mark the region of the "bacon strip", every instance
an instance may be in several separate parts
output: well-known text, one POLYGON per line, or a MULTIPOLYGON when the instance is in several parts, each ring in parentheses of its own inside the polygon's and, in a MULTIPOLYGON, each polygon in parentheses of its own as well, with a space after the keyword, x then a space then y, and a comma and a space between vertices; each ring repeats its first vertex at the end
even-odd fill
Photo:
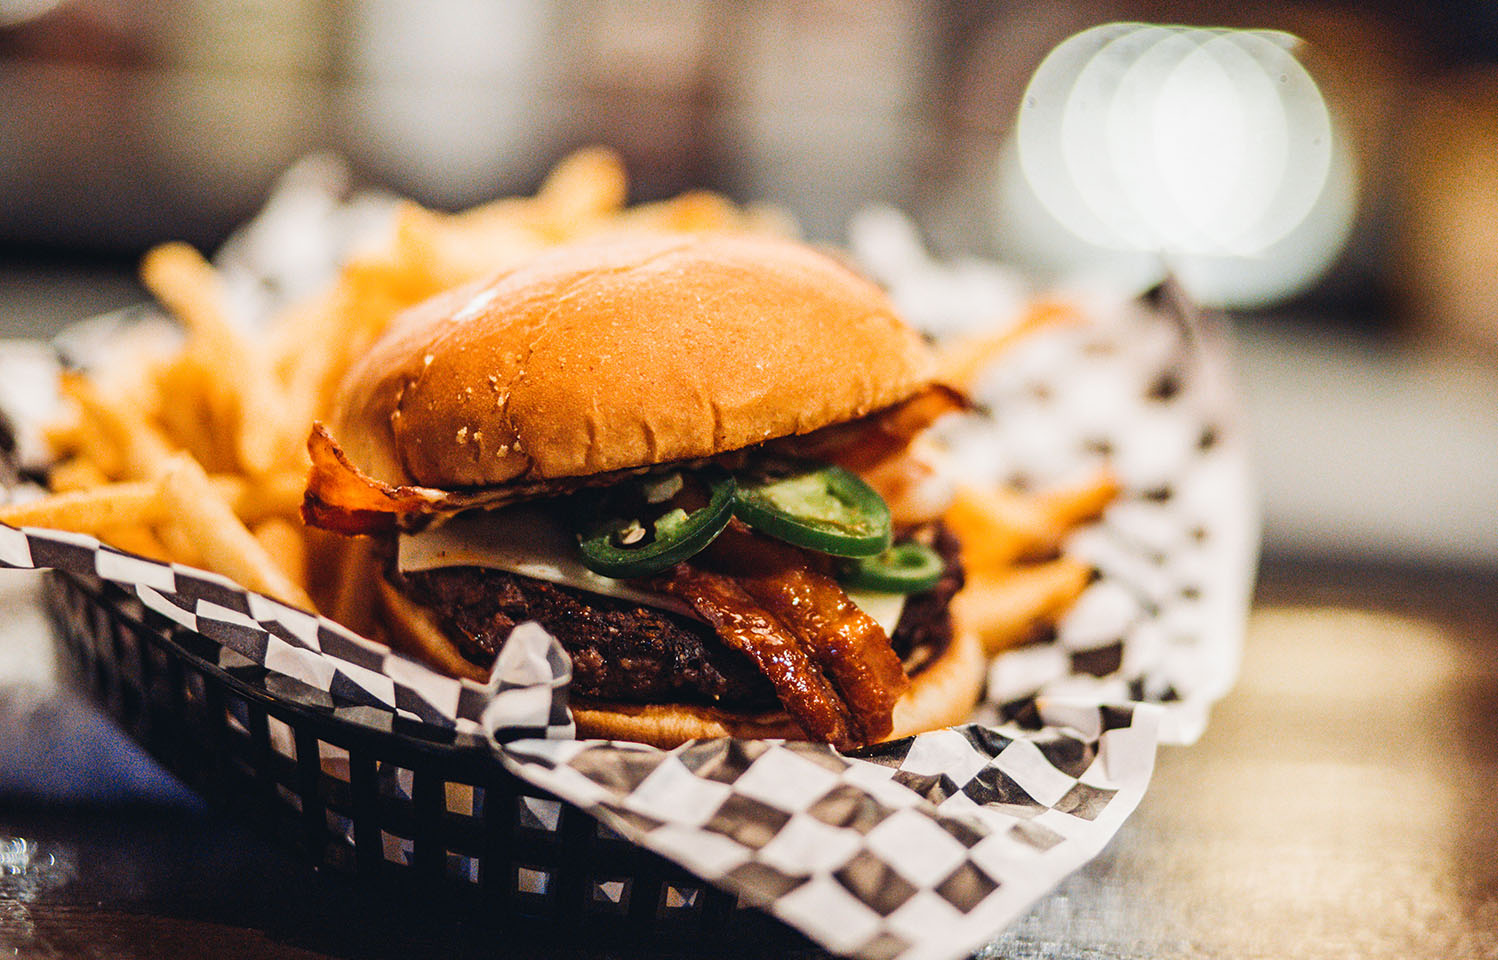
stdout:
MULTIPOLYGON (((408 525, 411 519, 481 507, 495 507, 545 496, 559 496, 587 487, 606 486, 649 469, 623 470, 583 477, 514 482, 503 486, 447 490, 416 485, 392 485, 371 478, 356 467, 322 423, 315 423, 307 444, 312 463, 302 509, 303 519, 309 524, 349 535, 389 532, 408 525)), ((681 466, 700 466, 708 461, 692 461, 681 466)))
POLYGON ((790 546, 755 535, 741 522, 734 521, 710 548, 709 561, 732 569, 743 589, 767 611, 789 626, 840 693, 863 745, 887 738, 893 727, 893 707, 910 682, 882 627, 853 603, 834 579, 813 567, 807 554, 790 546))
POLYGON ((370 478, 353 465, 322 423, 314 423, 307 445, 312 463, 301 513, 306 523, 349 535, 394 531, 401 515, 482 505, 477 499, 421 486, 392 486, 370 478))
POLYGON ((832 462, 855 471, 862 471, 902 451, 912 439, 946 414, 973 409, 973 403, 961 392, 947 385, 936 383, 900 403, 857 420, 824 428, 802 436, 783 438, 766 445, 771 449, 794 457, 832 462))
POLYGON ((851 727, 847 708, 786 626, 766 611, 731 577, 681 563, 653 580, 654 588, 684 600, 713 627, 725 644, 747 655, 771 683, 783 705, 810 738, 845 749, 859 745, 851 727))

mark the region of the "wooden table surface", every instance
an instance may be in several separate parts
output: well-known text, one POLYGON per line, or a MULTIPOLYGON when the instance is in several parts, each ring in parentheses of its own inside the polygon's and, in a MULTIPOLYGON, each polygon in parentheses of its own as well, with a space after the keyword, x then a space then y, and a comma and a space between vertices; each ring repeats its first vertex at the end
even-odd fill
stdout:
MULTIPOLYGON (((1139 809, 1103 854, 1062 884, 980 954, 989 958, 1326 958, 1498 958, 1498 610, 1498 574, 1454 574, 1277 562, 1265 567, 1239 685, 1215 712, 1205 737, 1193 747, 1162 747, 1153 784, 1139 809)), ((655 955, 630 944, 568 944, 363 899, 336 880, 314 876, 240 826, 216 816, 147 771, 134 792, 149 802, 37 803, 5 787, 17 781, 0 770, 0 957, 135 957, 374 958, 655 955)), ((26 716, 39 745, 24 755, 37 764, 114 763, 127 744, 99 747, 99 720, 87 706, 64 696, 27 704, 16 687, 0 687, 0 716, 26 716)), ((672 951, 685 956, 756 955, 768 952, 754 943, 711 943, 672 951)))

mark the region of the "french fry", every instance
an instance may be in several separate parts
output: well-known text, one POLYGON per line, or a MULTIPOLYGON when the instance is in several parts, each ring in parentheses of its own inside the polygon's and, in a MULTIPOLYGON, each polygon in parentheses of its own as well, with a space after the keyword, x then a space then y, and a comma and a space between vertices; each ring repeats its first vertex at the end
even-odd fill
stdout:
POLYGON ((219 497, 229 504, 236 516, 246 525, 253 526, 273 518, 289 519, 298 516, 306 484, 306 473, 289 471, 272 474, 252 480, 232 475, 213 475, 209 478, 219 497))
MULTIPOLYGON (((93 425, 103 443, 107 444, 116 456, 118 465, 113 475, 126 479, 144 479, 156 475, 174 449, 158 428, 146 419, 137 408, 107 398, 91 380, 79 374, 67 373, 58 381, 61 392, 78 404, 86 421, 93 425)), ((99 451, 93 451, 91 457, 101 467, 111 457, 99 451)))
POLYGON ((311 329, 299 332, 300 343, 293 357, 278 360, 285 396, 286 428, 294 433, 298 465, 302 467, 306 436, 312 420, 327 415, 344 371, 386 328, 392 319, 409 303, 396 294, 388 282, 388 267, 374 260, 362 260, 346 266, 336 287, 328 293, 326 305, 320 311, 282 316, 277 322, 288 324, 306 323, 311 329))
POLYGON ((149 250, 141 265, 141 282, 177 319, 189 333, 182 363, 189 369, 214 373, 200 382, 201 390, 193 390, 169 402, 190 407, 186 399, 195 395, 200 399, 202 413, 206 413, 212 435, 237 452, 238 442, 237 427, 243 393, 238 387, 249 362, 249 345, 233 325, 224 302, 224 295, 217 273, 195 249, 183 243, 167 243, 149 250))
POLYGON ((175 559, 170 551, 161 540, 148 526, 127 525, 106 530, 98 536, 101 541, 122 550, 162 562, 168 562, 175 559))
POLYGON ((1118 482, 1110 471, 1102 470, 1092 479, 1076 486, 1059 488, 1037 492, 1035 498, 1038 509, 1056 527, 1070 528, 1100 515, 1117 496, 1120 490, 1118 482))
POLYGON ((615 151, 600 147, 588 147, 576 151, 561 161, 545 179, 533 202, 554 239, 565 239, 576 232, 579 226, 617 212, 624 204, 627 192, 627 178, 621 158, 615 151))
POLYGON ((73 456, 83 448, 85 441, 84 433, 85 427, 80 411, 74 406, 69 406, 64 416, 44 425, 42 429, 42 437, 50 451, 58 458, 73 456))
POLYGON ((55 493, 63 493, 84 490, 104 485, 110 482, 109 476, 92 461, 82 457, 75 457, 57 464, 48 471, 47 482, 49 489, 55 493))
POLYGON ((272 516, 251 528, 255 538, 289 578, 295 583, 304 584, 307 578, 307 556, 306 545, 299 525, 284 517, 272 516))
POLYGON ((401 282, 396 291, 402 306, 412 305, 437 293, 515 265, 546 246, 549 238, 534 216, 474 219, 466 215, 447 215, 408 204, 401 209, 396 221, 396 254, 401 282))
POLYGON ((89 378, 100 394, 108 398, 112 404, 128 409, 150 411, 159 408, 161 398, 157 377, 158 368, 168 362, 170 355, 158 338, 154 341, 145 339, 139 328, 127 328, 121 335, 122 342, 114 346, 107 363, 89 371, 89 378))
POLYGON ((165 399, 156 413, 163 433, 171 442, 190 453, 210 472, 226 472, 237 468, 237 456, 233 446, 233 437, 213 421, 214 378, 198 353, 184 352, 157 370, 158 389, 165 399))
POLYGON ((258 376, 244 379, 239 400, 240 420, 237 450, 240 460, 246 471, 253 476, 262 476, 281 468, 287 463, 299 460, 303 452, 304 443, 289 442, 284 426, 285 414, 272 388, 270 378, 258 376))
POLYGON ((219 494, 201 466, 186 454, 173 457, 164 475, 165 492, 173 510, 173 525, 193 540, 209 568, 231 578, 246 587, 308 610, 314 608, 304 589, 285 573, 219 494))
POLYGON ((1091 571, 1087 564, 1064 556, 1051 561, 969 573, 965 587, 953 601, 954 619, 977 635, 986 652, 991 655, 1025 640, 1041 625, 1051 622, 1072 605, 1089 582, 1091 571))
POLYGON ((201 553, 190 537, 171 525, 175 513, 161 477, 152 480, 105 484, 87 489, 58 493, 26 503, 0 507, 0 521, 16 527, 37 527, 63 530, 91 535, 119 549, 160 560, 169 560, 195 566, 203 566, 201 553))
POLYGON ((784 208, 777 205, 765 203, 751 203, 744 210, 740 226, 746 230, 788 237, 800 237, 802 233, 800 226, 791 214, 784 208))
POLYGON ((258 346, 241 335, 230 320, 220 279, 214 268, 189 245, 170 242, 149 251, 142 265, 142 280, 151 292, 182 322, 189 332, 189 352, 199 353, 215 377, 208 399, 215 420, 232 431, 233 447, 243 468, 252 475, 269 473, 296 453, 285 444, 277 387, 268 360, 258 346))
POLYGON ((962 541, 964 564, 976 570, 997 570, 1021 560, 1054 555, 1068 532, 1078 524, 1098 515, 1118 493, 1117 483, 1110 473, 1104 471, 1079 486, 1035 494, 1021 493, 1001 488, 981 489, 970 487, 960 488, 945 518, 962 541))
POLYGON ((378 562, 373 553, 373 545, 364 538, 342 538, 335 546, 336 556, 334 564, 336 575, 329 592, 326 609, 329 617, 357 632, 369 635, 377 628, 375 582, 381 579, 378 575, 378 562))
POLYGON ((53 495, 28 502, 0 507, 0 521, 15 527, 44 527, 98 536, 111 529, 131 525, 152 525, 163 522, 170 516, 170 508, 161 481, 141 481, 115 484, 53 495))
POLYGON ((686 232, 733 229, 739 226, 743 216, 741 210, 731 201, 719 194, 704 190, 688 191, 670 199, 635 206, 602 226, 611 230, 641 229, 686 232))
POLYGON ((281 309, 271 321, 265 351, 275 374, 283 383, 293 378, 293 373, 306 359, 308 348, 335 326, 334 310, 338 302, 338 290, 336 283, 306 300, 293 303, 281 309))
POLYGON ((1041 299, 1033 302, 1015 324, 995 333, 954 339, 937 352, 937 379, 965 391, 971 391, 983 373, 999 356, 1021 340, 1038 331, 1065 322, 1075 322, 1081 315, 1072 305, 1058 301, 1041 299))
POLYGON ((390 619, 395 629, 386 632, 387 642, 398 651, 422 661, 450 676, 464 677, 484 684, 489 678, 489 671, 466 660, 452 644, 438 645, 403 643, 401 639, 439 628, 434 615, 420 607, 400 600, 396 588, 383 578, 376 576, 374 588, 382 598, 384 616, 390 619))
MULTIPOLYGON (((164 460, 158 477, 142 481, 110 482, 90 461, 74 459, 54 467, 48 477, 53 494, 23 503, 0 507, 0 520, 15 526, 51 527, 94 534, 101 530, 127 525, 147 527, 165 523, 173 518, 162 490, 161 474, 184 455, 178 454, 164 460)), ((298 514, 306 479, 299 473, 280 473, 253 482, 234 475, 215 475, 207 478, 216 498, 222 500, 245 525, 257 525, 273 519, 289 520, 298 514)))
POLYGON ((188 532, 175 522, 161 524, 154 531, 166 552, 168 560, 187 566, 202 568, 208 567, 202 552, 193 538, 188 532))
POLYGON ((304 450, 307 427, 314 420, 324 415, 324 398, 342 372, 344 356, 338 345, 363 338, 349 332, 359 326, 359 313, 348 309, 347 295, 339 286, 333 285, 306 301, 295 304, 279 313, 272 322, 269 354, 275 373, 283 386, 282 405, 286 442, 300 451, 304 450))
POLYGON ((172 313, 195 341, 212 345, 214 354, 232 356, 247 345, 228 316, 220 281, 216 271, 195 249, 184 243, 173 242, 160 245, 147 252, 141 267, 142 282, 158 301, 172 313))

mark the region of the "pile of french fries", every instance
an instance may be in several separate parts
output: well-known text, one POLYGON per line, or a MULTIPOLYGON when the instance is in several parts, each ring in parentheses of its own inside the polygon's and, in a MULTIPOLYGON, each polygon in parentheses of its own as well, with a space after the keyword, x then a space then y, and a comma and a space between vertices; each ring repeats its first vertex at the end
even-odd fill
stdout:
MULTIPOLYGON (((3 523, 84 532, 129 552, 219 572, 250 589, 374 634, 363 547, 303 525, 298 514, 308 465, 305 445, 312 421, 325 417, 343 372, 400 312, 434 294, 516 264, 548 246, 610 231, 755 230, 792 233, 795 226, 776 211, 740 206, 712 192, 691 192, 657 203, 626 206, 626 172, 613 152, 592 147, 571 155, 552 171, 534 196, 505 198, 452 215, 404 202, 367 252, 353 257, 323 291, 280 312, 254 336, 232 316, 222 277, 198 252, 181 243, 150 250, 141 267, 144 284, 186 334, 176 350, 121 349, 106 368, 62 375, 67 414, 46 432, 56 456, 46 497, 0 508, 3 523)), ((1066 609, 1088 580, 1085 566, 1055 553, 1067 529, 1101 510, 1114 491, 1104 476, 1085 488, 1034 496, 995 490, 963 492, 951 520, 966 543, 972 588, 964 593, 962 614, 994 651, 1025 636, 1066 609)), ((973 344, 951 352, 955 381, 975 376, 973 344)), ((1010 341, 978 345, 991 358, 1010 341)))
POLYGON ((1035 493, 1022 493, 1002 488, 962 487, 945 518, 961 542, 968 583, 953 603, 958 621, 976 633, 986 652, 993 654, 1034 637, 1057 622, 1091 581, 1091 566, 1062 551, 1063 540, 1075 527, 1098 516, 1119 492, 1111 473, 1102 472, 1081 485, 1035 493))
MULTIPOLYGON (((1080 525, 1097 518, 1120 491, 1112 471, 1104 468, 1077 485, 1027 493, 1003 487, 960 487, 944 519, 960 540, 968 584, 954 602, 957 620, 975 633, 990 655, 1040 635, 1060 620, 1092 579, 1092 567, 1063 551, 1065 538, 1080 525)), ((1077 307, 1064 301, 1041 298, 1032 302, 1016 322, 987 333, 952 340, 939 346, 937 358, 943 381, 970 392, 987 369, 1012 347, 1031 335, 1057 326, 1083 322, 1077 307)))

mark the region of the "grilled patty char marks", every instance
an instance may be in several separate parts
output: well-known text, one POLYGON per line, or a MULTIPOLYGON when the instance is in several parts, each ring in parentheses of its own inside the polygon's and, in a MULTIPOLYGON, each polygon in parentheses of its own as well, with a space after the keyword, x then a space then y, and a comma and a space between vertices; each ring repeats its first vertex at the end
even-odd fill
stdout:
MULTIPOLYGON (((436 615, 444 630, 471 662, 487 666, 514 625, 533 619, 555 635, 573 658, 573 689, 578 695, 622 702, 684 702, 750 709, 772 709, 779 705, 773 689, 745 655, 725 646, 705 623, 669 612, 488 568, 456 567, 401 574, 391 568, 386 574, 396 587, 436 615)), ((918 646, 941 650, 951 638, 950 601, 964 581, 956 539, 943 525, 933 523, 912 534, 935 548, 946 564, 942 579, 930 590, 910 596, 891 642, 896 653, 905 658, 918 646)))

